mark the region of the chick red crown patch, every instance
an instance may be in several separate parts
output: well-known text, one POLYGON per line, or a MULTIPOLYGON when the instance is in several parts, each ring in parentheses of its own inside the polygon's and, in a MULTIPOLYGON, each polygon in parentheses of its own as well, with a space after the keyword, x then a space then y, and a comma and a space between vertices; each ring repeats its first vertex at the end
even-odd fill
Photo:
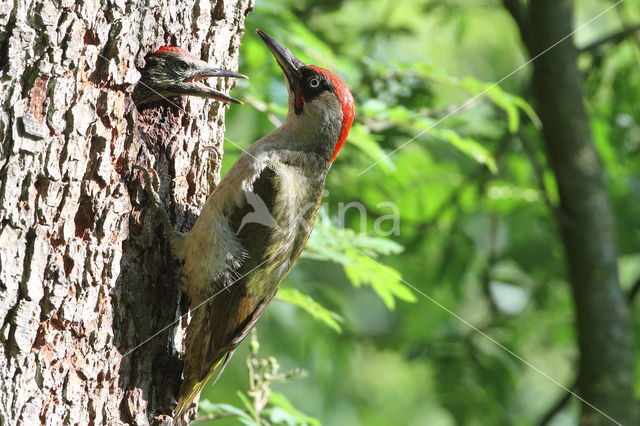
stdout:
POLYGON ((175 46, 163 46, 155 52, 153 54, 155 55, 163 53, 173 53, 183 55, 188 57, 192 59, 200 61, 200 59, 193 55, 189 52, 179 47, 175 46))

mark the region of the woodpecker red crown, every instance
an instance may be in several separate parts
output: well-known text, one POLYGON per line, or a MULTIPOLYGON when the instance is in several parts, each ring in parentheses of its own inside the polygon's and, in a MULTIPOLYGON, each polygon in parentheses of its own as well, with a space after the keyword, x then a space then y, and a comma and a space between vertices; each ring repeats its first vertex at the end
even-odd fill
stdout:
POLYGON ((335 93, 341 104, 343 115, 341 134, 335 146, 331 161, 332 162, 335 160, 340 150, 344 144, 354 120, 355 108, 354 98, 346 84, 339 78, 328 70, 316 66, 310 65, 309 67, 323 74, 333 85, 335 89, 335 93))
POLYGON ((180 54, 188 57, 195 60, 200 61, 200 59, 193 55, 189 52, 179 47, 175 46, 163 46, 153 53, 153 55, 155 55, 163 53, 171 53, 180 54))

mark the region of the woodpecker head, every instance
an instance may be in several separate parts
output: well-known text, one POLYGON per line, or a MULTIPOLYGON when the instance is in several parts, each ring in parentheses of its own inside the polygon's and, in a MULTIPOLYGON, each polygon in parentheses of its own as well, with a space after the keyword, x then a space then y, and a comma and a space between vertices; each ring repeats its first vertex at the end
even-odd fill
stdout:
POLYGON ((138 106, 165 98, 186 95, 213 98, 224 102, 243 103, 238 100, 210 87, 204 85, 199 81, 211 77, 225 77, 248 78, 244 75, 236 72, 215 68, 179 47, 166 46, 161 48, 146 58, 145 68, 141 72, 141 77, 136 86, 132 96, 134 103, 138 106))
POLYGON ((288 49, 264 32, 258 29, 257 32, 274 56, 285 74, 289 95, 289 111, 287 119, 294 126, 320 135, 318 143, 330 143, 330 162, 334 161, 343 145, 353 122, 355 109, 352 95, 345 83, 329 71, 325 69, 311 65, 307 65, 295 57, 288 49))

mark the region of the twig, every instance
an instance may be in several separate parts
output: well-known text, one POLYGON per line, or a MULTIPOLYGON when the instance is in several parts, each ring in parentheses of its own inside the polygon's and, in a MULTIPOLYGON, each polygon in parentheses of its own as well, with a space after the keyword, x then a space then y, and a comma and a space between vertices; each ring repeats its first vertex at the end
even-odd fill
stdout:
POLYGON ((627 295, 627 300, 630 305, 633 303, 636 297, 640 291, 640 278, 638 278, 627 295))
POLYGON ((579 53, 583 53, 588 52, 595 50, 604 45, 609 43, 618 44, 624 40, 638 31, 640 31, 640 23, 623 29, 620 31, 609 35, 595 41, 579 49, 579 53))
POLYGON ((558 208, 551 202, 547 188, 544 179, 544 171, 536 156, 536 152, 531 142, 525 134, 521 127, 518 131, 518 136, 522 146, 531 164, 538 187, 542 195, 544 201, 552 213, 558 214, 558 208))
MULTIPOLYGON (((558 400, 547 412, 537 425, 540 426, 545 426, 549 424, 552 420, 568 403, 571 399, 572 395, 571 393, 566 392, 563 397, 558 400)), ((577 379, 570 388, 571 392, 575 392, 577 385, 577 379)))
MULTIPOLYGON (((622 24, 628 27, 632 26, 633 18, 630 14, 627 8, 621 7, 623 8, 616 8, 616 12, 622 24)), ((640 32, 635 32, 632 37, 636 45, 636 57, 637 61, 640 60, 640 32)))

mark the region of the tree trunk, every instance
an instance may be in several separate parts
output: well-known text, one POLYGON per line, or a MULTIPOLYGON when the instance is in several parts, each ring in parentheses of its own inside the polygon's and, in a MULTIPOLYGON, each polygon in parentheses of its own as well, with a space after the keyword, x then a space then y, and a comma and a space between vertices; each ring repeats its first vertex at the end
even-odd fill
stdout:
MULTIPOLYGON (((180 270, 160 229, 150 247, 140 247, 131 237, 140 232, 143 212, 149 204, 134 164, 153 167, 159 174, 161 195, 178 230, 189 229, 212 186, 219 180, 220 159, 201 151, 204 146, 222 147, 225 106, 216 101, 176 99, 138 113, 129 98, 146 54, 163 45, 179 45, 212 64, 234 70, 246 14, 252 9, 252 0, 123 1, 12 1, 0 3, 0 221, 0 424, 144 424, 168 421, 181 380, 180 348, 182 324, 167 329, 144 344, 147 339, 173 322, 180 311, 176 279, 180 270)), ((231 81, 217 80, 218 87, 229 91, 231 81)))
MULTIPOLYGON (((580 396, 619 423, 626 425, 637 424, 633 394, 633 344, 627 303, 618 281, 617 260, 614 219, 605 186, 603 169, 594 144, 582 98, 582 81, 577 65, 577 49, 570 38, 533 61, 533 93, 544 129, 543 134, 549 160, 557 181, 561 203, 558 216, 558 221, 564 243, 577 316, 578 345, 580 353, 578 391, 580 396)), ((530 2, 528 9, 516 0, 505 0, 505 4, 517 21, 525 44, 532 58, 573 32, 573 2, 569 0, 539 0, 530 2)), ((583 407, 581 425, 608 425, 612 422, 586 403, 583 407)))

